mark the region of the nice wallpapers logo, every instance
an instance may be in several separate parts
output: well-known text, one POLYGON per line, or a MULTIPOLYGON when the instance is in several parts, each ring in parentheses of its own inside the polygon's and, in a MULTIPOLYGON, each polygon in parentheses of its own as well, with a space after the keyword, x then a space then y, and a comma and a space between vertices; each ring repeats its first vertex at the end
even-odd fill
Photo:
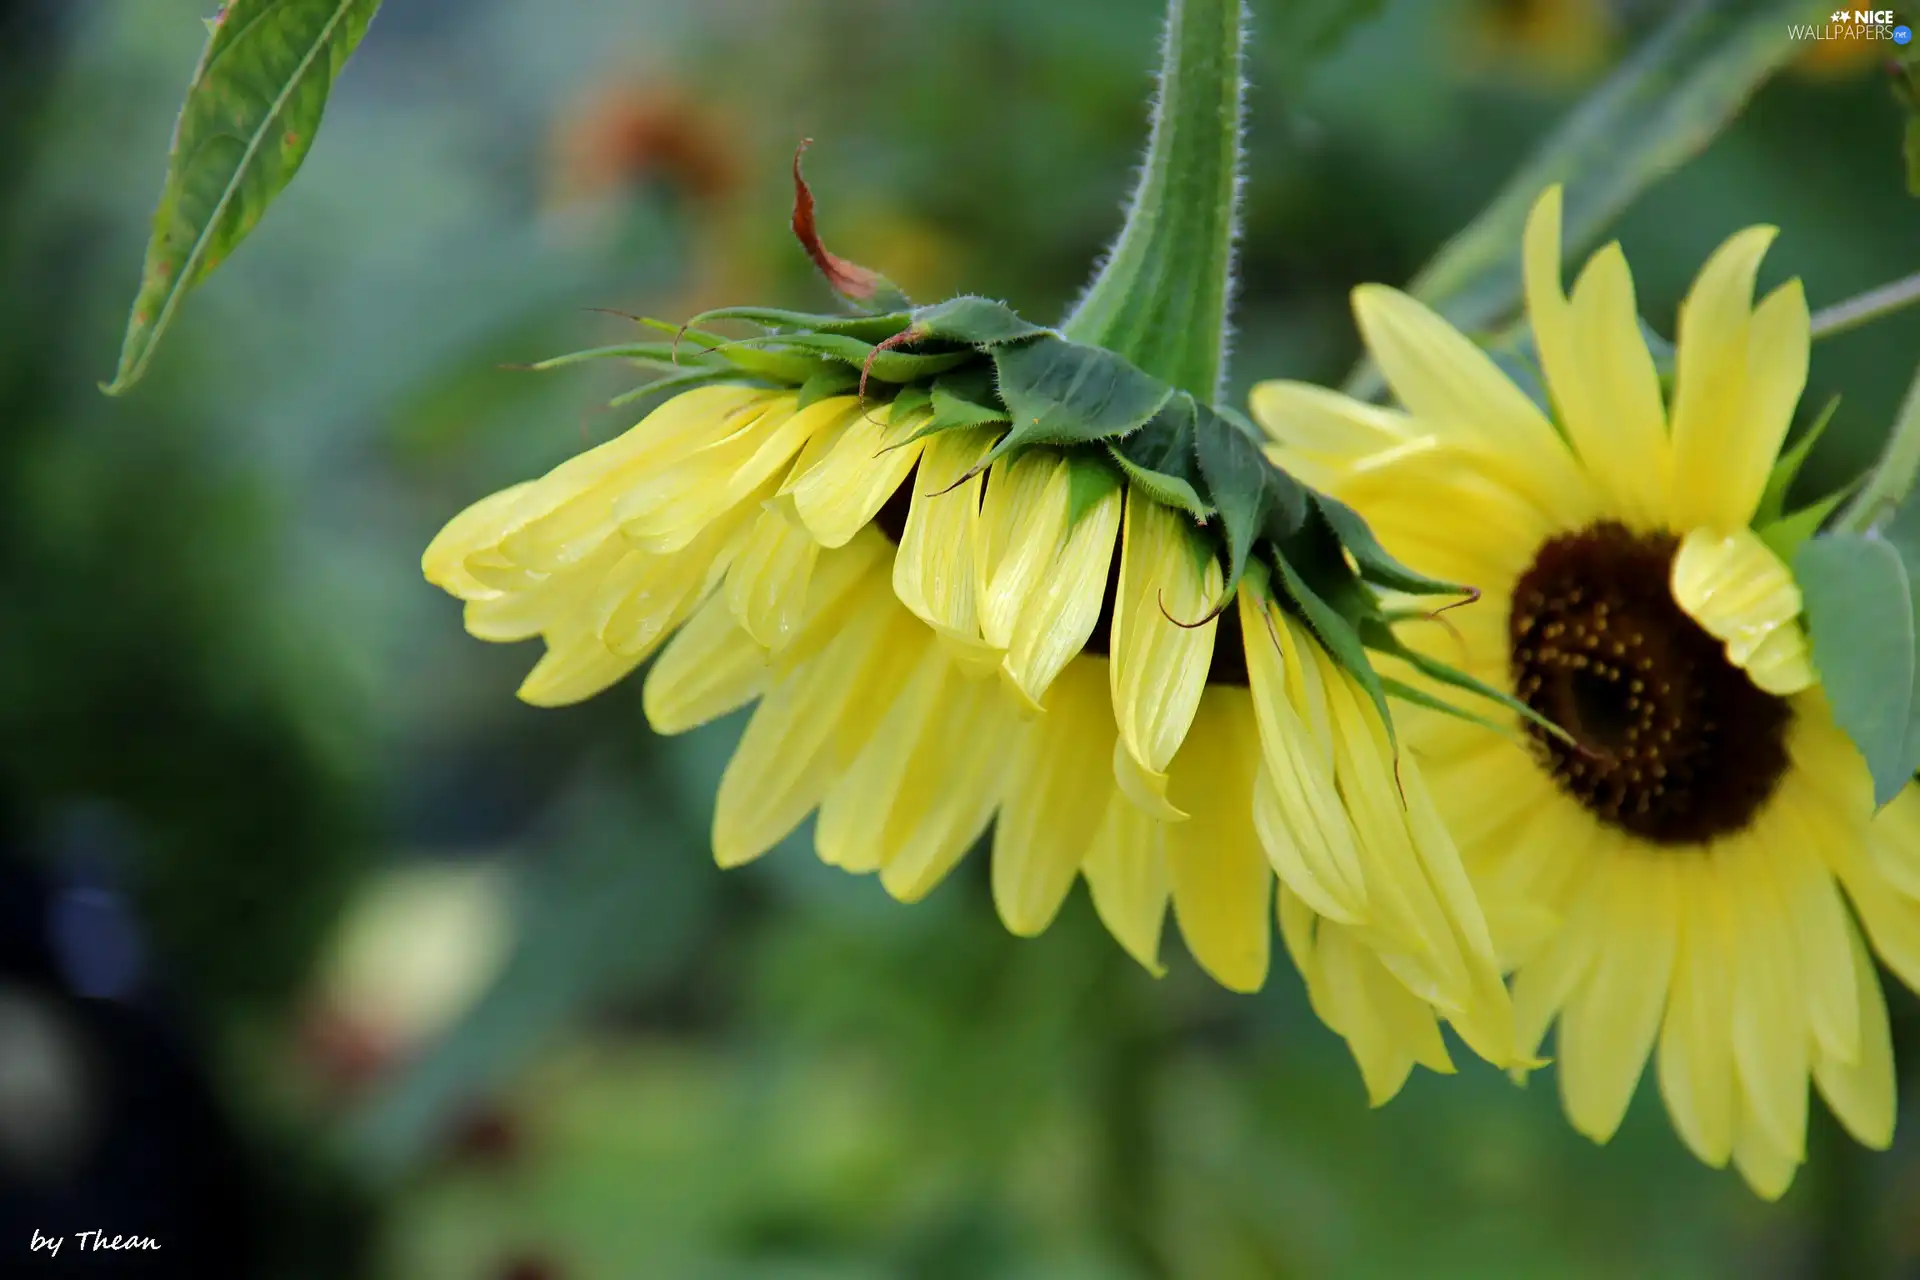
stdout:
POLYGON ((1906 46, 1912 39, 1912 29, 1898 19, 1894 11, 1886 9, 1839 9, 1831 13, 1826 24, 1795 24, 1790 27, 1790 37, 1796 40, 1889 40, 1897 45, 1906 46))

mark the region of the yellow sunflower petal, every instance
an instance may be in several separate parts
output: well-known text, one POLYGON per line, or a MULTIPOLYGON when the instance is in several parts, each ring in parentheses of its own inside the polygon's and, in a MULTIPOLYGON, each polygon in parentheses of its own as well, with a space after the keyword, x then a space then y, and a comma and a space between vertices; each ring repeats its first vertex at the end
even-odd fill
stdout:
POLYGON ((1681 308, 1678 327, 1672 428, 1674 474, 1677 478, 1670 497, 1672 524, 1682 528, 1704 526, 1727 532, 1746 525, 1757 505, 1778 441, 1768 444, 1747 418, 1752 295, 1759 265, 1778 229, 1759 225, 1740 232, 1725 242, 1705 264, 1681 308), (1767 459, 1756 474, 1754 465, 1763 449, 1767 459))
POLYGON ((1422 425, 1483 455, 1489 467, 1554 506, 1585 507, 1588 489, 1563 443, 1537 407, 1503 374, 1486 353, 1423 304, 1396 289, 1365 284, 1353 291, 1354 309, 1368 347, 1402 404, 1422 425))
POLYGON ((1757 1196, 1769 1201, 1780 1199, 1790 1185, 1804 1157, 1775 1142, 1768 1126, 1759 1118, 1750 1100, 1741 1092, 1742 1112, 1732 1151, 1732 1162, 1757 1196))
POLYGON ((1033 936, 1047 929, 1072 885, 1083 858, 1098 836, 1113 789, 1108 774, 1104 739, 1114 733, 1102 671, 1094 662, 1072 663, 1056 684, 1048 712, 1029 725, 1008 783, 1007 798, 995 828, 991 872, 993 898, 1004 924, 1014 934, 1033 936))
POLYGON ((1323 977, 1327 1024, 1343 1036, 1360 1068, 1371 1106, 1382 1106, 1397 1094, 1416 1063, 1447 1075, 1455 1071, 1431 1008, 1416 999, 1382 967, 1375 952, 1354 940, 1348 929, 1322 923, 1319 930, 1318 961, 1323 977))
POLYGON ((741 627, 767 650, 777 650, 790 639, 804 615, 807 589, 820 547, 806 531, 777 510, 763 509, 727 574, 725 600, 741 627))
POLYGON ((1807 642, 1797 621, 1802 609, 1801 592, 1786 564, 1750 529, 1743 526, 1727 534, 1701 527, 1689 531, 1682 540, 1671 567, 1670 580, 1675 602, 1708 633, 1723 642, 1728 661, 1745 670, 1760 688, 1782 696, 1797 692, 1814 683, 1807 642))
POLYGON ((1289 448, 1344 461, 1368 456, 1405 444, 1420 434, 1405 413, 1356 400, 1333 390, 1301 382, 1277 380, 1257 384, 1250 394, 1251 415, 1273 441, 1289 448))
POLYGON ((497 545, 511 524, 518 505, 537 483, 529 480, 485 497, 456 515, 431 541, 422 556, 422 571, 427 581, 462 599, 485 598, 495 594, 495 588, 475 578, 465 567, 468 557, 477 552, 497 545))
POLYGON ((1580 361, 1582 393, 1578 405, 1562 409, 1573 446, 1619 507, 1644 527, 1658 526, 1666 516, 1671 454, 1659 376, 1641 330, 1632 277, 1617 241, 1596 252, 1576 282, 1572 298, 1574 349, 1580 361))
POLYGON ((987 472, 985 497, 979 514, 980 544, 976 559, 980 630, 986 644, 1003 652, 1012 646, 1015 628, 1037 593, 1043 592, 1047 573, 1055 564, 1066 538, 1071 467, 1063 457, 1044 450, 1032 450, 1013 460, 998 459, 987 472))
POLYGON ((1578 1131, 1598 1142, 1608 1142, 1624 1117, 1665 1011, 1679 932, 1678 888, 1670 862, 1658 856, 1627 858, 1614 870, 1606 901, 1599 905, 1607 950, 1569 997, 1559 1023, 1557 1060, 1561 1091, 1570 1120, 1578 1131))
POLYGON ((1852 1061, 1842 1061, 1822 1051, 1815 1056, 1814 1078, 1833 1111, 1857 1141, 1878 1151, 1890 1147, 1894 1129, 1897 1088, 1887 1014, 1879 977, 1859 933, 1848 924, 1849 955, 1854 975, 1853 987, 1857 996, 1858 1052, 1852 1061))
POLYGON ((1081 869, 1097 912, 1104 925, 1134 959, 1158 977, 1165 971, 1159 958, 1159 946, 1170 890, 1164 845, 1165 826, 1151 819, 1118 794, 1110 797, 1103 824, 1081 869))
POLYGON ((589 632, 577 632, 561 637, 549 637, 549 648, 523 681, 515 696, 532 705, 546 707, 569 705, 593 696, 621 680, 637 666, 641 659, 624 657, 610 652, 598 638, 589 632))
MULTIPOLYGON (((1524 1057, 1535 1057, 1547 1031, 1575 989, 1584 980, 1601 955, 1606 944, 1600 889, 1605 886, 1590 883, 1587 890, 1568 910, 1561 930, 1534 963, 1519 971, 1512 984, 1519 1053, 1524 1057)), ((1603 864, 1595 867, 1594 882, 1611 875, 1613 870, 1603 864)))
POLYGON ((1015 730, 1010 706, 995 685, 970 681, 950 665, 951 676, 891 798, 880 877, 883 887, 898 900, 913 903, 930 892, 982 834, 1002 797, 1010 757, 1005 746, 1015 730))
POLYGON ((1006 679, 1032 704, 1040 704, 1050 684, 1084 646, 1098 623, 1110 572, 1114 541, 1120 528, 1123 499, 1119 489, 1106 494, 1072 524, 1053 564, 1042 575, 1042 582, 1019 614, 1003 664, 1006 679))
POLYGON ((1288 681, 1279 640, 1279 630, 1295 626, 1250 584, 1241 586, 1237 605, 1263 762, 1256 785, 1253 816, 1261 842, 1281 879, 1318 912, 1342 923, 1360 923, 1367 911, 1366 883, 1352 825, 1339 800, 1328 751, 1313 739, 1288 696, 1288 681))
POLYGON ((514 562, 539 571, 556 570, 581 559, 616 532, 618 504, 637 490, 648 490, 662 475, 685 475, 689 460, 758 423, 788 419, 793 396, 736 387, 699 388, 667 401, 634 428, 561 464, 542 478, 501 540, 501 550, 514 562))
POLYGON ((797 516, 823 547, 841 547, 872 521, 918 463, 925 441, 906 442, 914 422, 891 423, 891 406, 857 412, 822 459, 787 482, 782 491, 791 498, 797 516))
POLYGON ((1208 688, 1197 709, 1192 733, 1171 765, 1172 794, 1176 804, 1191 815, 1188 821, 1170 826, 1164 838, 1175 915, 1188 948, 1205 971, 1230 990, 1250 993, 1262 987, 1268 968, 1272 928, 1269 913, 1272 874, 1253 829, 1250 802, 1258 754, 1252 710, 1246 693, 1232 688, 1208 688))
POLYGON ((709 598, 667 644, 647 674, 643 689, 643 709, 654 732, 671 735, 685 732, 739 708, 764 692, 769 681, 765 649, 738 624, 725 597, 718 595, 709 598))
POLYGON ((1674 868, 1680 881, 1683 935, 1658 1050, 1658 1075, 1661 1092, 1676 1130, 1696 1157, 1712 1167, 1723 1167, 1731 1156, 1738 1115, 1736 1080, 1731 1037, 1733 972, 1737 963, 1722 888, 1712 857, 1687 859, 1674 868))
POLYGON ((885 838, 887 825, 917 744, 943 707, 951 664, 922 626, 903 613, 908 628, 894 628, 892 640, 902 654, 911 656, 912 665, 906 679, 885 705, 864 742, 822 800, 815 830, 816 851, 823 862, 857 874, 878 871, 890 850, 885 838))
POLYGON ((469 598, 463 611, 463 622, 468 632, 480 640, 510 642, 531 638, 584 609, 601 589, 608 574, 631 554, 623 544, 609 543, 575 569, 538 577, 517 589, 496 591, 484 597, 469 598))
POLYGON ((648 549, 664 553, 687 545, 706 527, 784 471, 815 433, 837 426, 857 411, 846 396, 823 400, 795 412, 792 396, 769 401, 762 415, 694 453, 678 465, 651 470, 634 481, 614 504, 614 514, 629 539, 648 549))
MULTIPOLYGON (((1723 884, 1728 885, 1736 905, 1734 916, 1738 966, 1734 989, 1732 1030, 1735 1063, 1747 1109, 1764 1130, 1768 1146, 1796 1163, 1804 1159, 1811 1038, 1798 974, 1803 966, 1770 865, 1761 849, 1746 847, 1729 849, 1723 884)), ((1739 1137, 1734 1158, 1739 1161, 1739 1137)))
POLYGON ((1804 835, 1808 815, 1788 811, 1783 803, 1774 812, 1774 827, 1765 843, 1772 872, 1793 930, 1804 1009, 1819 1054, 1841 1062, 1853 1062, 1860 1048, 1859 995, 1855 990, 1849 938, 1854 930, 1834 877, 1819 861, 1804 835))
POLYGON ((993 445, 996 433, 982 429, 939 432, 928 440, 912 483, 911 505, 894 561, 893 579, 896 596, 912 612, 941 634, 969 640, 978 638, 980 630, 977 588, 977 565, 983 475, 967 475, 993 445))
POLYGON ((1119 736, 1115 755, 1116 781, 1134 802, 1152 815, 1171 822, 1186 816, 1166 798, 1166 769, 1186 737, 1201 698, 1212 657, 1217 620, 1209 616, 1224 584, 1220 564, 1192 534, 1185 517, 1131 490, 1126 500, 1120 572, 1112 626, 1111 692, 1119 736))
POLYGON ((1807 381, 1810 353, 1810 316, 1801 281, 1795 278, 1774 290, 1755 308, 1749 333, 1748 380, 1744 408, 1745 427, 1739 453, 1724 464, 1740 474, 1728 478, 1750 496, 1743 517, 1750 520, 1783 445, 1807 381))
POLYGON ((832 747, 841 716, 849 701, 863 698, 868 669, 885 659, 882 646, 887 634, 885 604, 872 603, 846 617, 836 636, 816 657, 778 679, 757 707, 721 779, 715 804, 713 847, 716 860, 722 867, 734 867, 759 856, 790 833, 821 801, 840 769, 832 747))

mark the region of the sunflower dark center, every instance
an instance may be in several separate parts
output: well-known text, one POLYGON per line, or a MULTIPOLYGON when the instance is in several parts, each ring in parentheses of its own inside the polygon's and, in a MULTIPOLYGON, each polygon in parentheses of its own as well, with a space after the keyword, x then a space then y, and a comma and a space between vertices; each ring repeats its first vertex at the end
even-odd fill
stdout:
POLYGON ((1791 715, 1785 702, 1761 691, 1726 659, 1722 646, 1673 601, 1668 579, 1678 540, 1669 534, 1636 534, 1618 523, 1606 522, 1546 541, 1515 586, 1509 619, 1510 661, 1516 696, 1571 735, 1573 744, 1531 727, 1535 752, 1560 787, 1603 821, 1656 844, 1700 843, 1744 829, 1771 795, 1788 765, 1784 736, 1791 715))

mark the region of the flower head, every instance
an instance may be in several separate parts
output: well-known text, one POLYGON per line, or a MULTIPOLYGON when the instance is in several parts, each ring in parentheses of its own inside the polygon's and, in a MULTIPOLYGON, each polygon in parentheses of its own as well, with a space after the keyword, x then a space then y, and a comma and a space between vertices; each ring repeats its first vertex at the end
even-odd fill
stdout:
POLYGON ((1018 934, 1044 930, 1079 875, 1115 937, 1153 969, 1169 904, 1196 958, 1225 986, 1250 991, 1265 981, 1275 909, 1329 1022, 1353 1041, 1376 1097, 1390 1096, 1415 1060, 1444 1068, 1435 1009, 1492 1059, 1511 1061, 1511 1018, 1487 928, 1412 761, 1398 759, 1374 697, 1329 651, 1259 559, 1225 598, 1227 558, 1189 514, 1158 502, 1108 457, 1043 445, 993 456, 1004 426, 929 431, 937 412, 903 391, 880 404, 725 383, 679 393, 626 434, 473 506, 450 522, 423 557, 428 578, 465 601, 468 630, 489 641, 542 637, 548 650, 522 684, 521 697, 543 706, 591 697, 660 652, 646 682, 645 709, 656 730, 677 733, 760 699, 720 786, 713 835, 717 860, 735 866, 761 855, 817 810, 815 845, 825 862, 878 877, 901 900, 923 897, 993 823, 993 890, 1002 919, 1018 934))
POLYGON ((1484 352, 1411 297, 1370 285, 1354 295, 1361 331, 1402 407, 1384 409, 1296 383, 1265 383, 1253 403, 1285 466, 1354 504, 1389 546, 1419 568, 1476 582, 1483 596, 1449 614, 1450 629, 1407 626, 1409 638, 1496 683, 1568 732, 1564 741, 1515 716, 1505 737, 1440 717, 1407 717, 1408 735, 1493 921, 1523 924, 1501 949, 1512 964, 1522 1052, 1531 1052, 1557 1020, 1557 1073, 1566 1110, 1577 1129, 1602 1142, 1616 1130, 1650 1053, 1674 1127, 1703 1161, 1734 1164, 1762 1195, 1779 1196, 1804 1158, 1809 1078, 1857 1139, 1883 1148, 1892 1135, 1894 1088, 1885 1006, 1867 943, 1910 984, 1920 980, 1920 791, 1910 785, 1876 817, 1867 770, 1831 715, 1809 659, 1798 586, 1781 556, 1803 522, 1776 522, 1777 460, 1806 378, 1810 321, 1798 280, 1753 301, 1756 273, 1774 230, 1754 227, 1730 238, 1703 267, 1681 310, 1670 395, 1640 325, 1628 268, 1617 244, 1593 254, 1568 297, 1560 281, 1560 194, 1553 188, 1536 204, 1524 242, 1527 309, 1548 398, 1538 405, 1484 352))
POLYGON ((737 307, 694 317, 671 344, 637 344, 607 352, 652 363, 680 393, 625 435, 460 514, 426 552, 426 575, 467 601, 468 628, 483 639, 545 638, 547 651, 520 691, 532 702, 568 702, 607 687, 659 650, 644 697, 654 727, 674 732, 758 700, 718 794, 712 846, 724 866, 758 857, 814 813, 814 847, 827 863, 876 876, 897 899, 919 899, 993 826, 993 891, 1001 916, 1021 934, 1044 929, 1079 876, 1113 935, 1152 969, 1169 905, 1195 959, 1226 987, 1251 991, 1266 980, 1275 918, 1324 1018, 1352 1045, 1373 1098, 1390 1097, 1416 1062, 1447 1070, 1440 1019, 1497 1064, 1522 1064, 1494 937, 1414 761, 1396 746, 1389 694, 1441 704, 1433 693, 1381 678, 1367 651, 1398 653, 1441 682, 1500 700, 1504 695, 1400 643, 1380 594, 1461 596, 1467 589, 1418 575, 1389 557, 1351 508, 1307 488, 1265 458, 1251 422, 1208 404, 1222 373, 1238 192, 1241 0, 1185 0, 1169 7, 1163 86, 1127 227, 1084 297, 1057 331, 976 296, 914 309, 885 278, 824 248, 796 156, 794 231, 824 277, 860 314, 831 316, 737 307), (734 323, 756 331, 731 341, 709 327, 734 323))

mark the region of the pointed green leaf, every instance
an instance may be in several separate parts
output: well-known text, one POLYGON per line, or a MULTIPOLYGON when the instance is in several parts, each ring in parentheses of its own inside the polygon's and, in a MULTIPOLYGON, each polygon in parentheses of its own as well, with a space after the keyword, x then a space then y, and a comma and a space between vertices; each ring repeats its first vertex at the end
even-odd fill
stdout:
POLYGON ((1273 561, 1280 574, 1287 596, 1292 600, 1322 646, 1366 691, 1381 716, 1390 741, 1397 745, 1397 738, 1381 679, 1368 658, 1359 634, 1354 625, 1319 594, 1286 555, 1274 555, 1273 561))
POLYGON ((932 386, 932 403, 936 420, 947 426, 981 426, 1008 422, 1008 413, 998 400, 994 387, 993 369, 983 364, 966 366, 938 377, 932 386))
POLYGON ((892 401, 891 415, 893 419, 904 420, 909 417, 918 415, 928 410, 931 405, 931 395, 925 387, 918 385, 909 385, 901 389, 892 401))
POLYGON ((1284 538, 1299 529, 1306 516, 1306 492, 1268 460, 1257 442, 1249 434, 1204 406, 1197 406, 1193 434, 1193 453, 1205 485, 1206 497, 1219 512, 1221 531, 1228 553, 1228 572, 1223 595, 1229 599, 1237 588, 1257 537, 1284 538))
POLYGON ((1914 710, 1916 628, 1912 587, 1900 554, 1891 542, 1859 534, 1829 534, 1804 543, 1794 561, 1794 575, 1802 590, 1814 661, 1836 720, 1864 757, 1873 780, 1876 805, 1888 802, 1912 776, 1915 762, 1909 748, 1914 710))
POLYGON ((1200 493, 1203 483, 1192 443, 1197 409, 1190 395, 1178 393, 1141 429, 1121 439, 1106 443, 1109 454, 1127 475, 1129 482, 1160 504, 1185 511, 1197 521, 1206 522, 1216 511, 1200 493))
POLYGON ((1797 511, 1756 529, 1756 533, 1767 546, 1785 562, 1791 563, 1801 545, 1818 533, 1839 506, 1857 491, 1862 479, 1857 480, 1797 511))
POLYGON ((168 167, 115 377, 103 390, 117 396, 139 381, 184 297, 231 254, 297 172, 314 140, 332 84, 379 7, 379 0, 231 0, 218 19, 189 87, 176 125, 168 167))
POLYGON ((544 372, 599 359, 626 359, 664 367, 671 369, 706 362, 705 354, 697 348, 687 352, 678 352, 672 344, 664 342, 619 344, 567 353, 540 361, 526 367, 533 371, 544 372))
POLYGON ((737 347, 775 347, 810 352, 843 362, 857 369, 864 369, 869 379, 896 384, 903 384, 929 378, 978 358, 975 352, 967 351, 932 354, 911 354, 896 350, 878 350, 875 345, 840 334, 818 333, 779 334, 725 345, 721 353, 737 347))
POLYGON ((986 348, 1023 340, 1052 332, 1043 327, 1029 323, 1003 303, 967 294, 915 311, 911 318, 911 327, 916 334, 986 348))
POLYGON ((840 315, 807 313, 774 308, 744 306, 719 308, 700 313, 686 321, 690 325, 699 325, 715 321, 741 321, 776 331, 818 332, 848 336, 866 342, 877 343, 893 337, 906 328, 912 320, 911 312, 897 311, 879 315, 840 315))
POLYGON ((733 344, 715 350, 717 354, 745 374, 779 384, 802 386, 812 377, 836 366, 821 358, 778 348, 733 344))
POLYGON ((848 366, 836 363, 825 367, 812 374, 800 385, 795 408, 803 409, 822 400, 853 392, 858 386, 858 372, 848 366))
POLYGON ((1413 594, 1430 595, 1472 595, 1472 588, 1427 577, 1401 564, 1382 548, 1363 518, 1349 506, 1332 497, 1309 490, 1315 505, 1353 557, 1363 578, 1374 585, 1413 594))
POLYGON ((1047 335, 994 351, 1001 398, 1010 412, 1012 427, 995 451, 1031 444, 1072 444, 1117 439, 1139 429, 1174 395, 1172 389, 1111 352, 1047 335))
POLYGON ((719 383, 742 381, 739 372, 728 366, 696 368, 644 384, 615 397, 607 403, 607 409, 619 408, 651 396, 679 392, 697 387, 719 383))
POLYGON ((1422 688, 1394 678, 1382 675, 1382 686, 1391 697, 1442 713, 1489 730, 1514 742, 1524 744, 1524 739, 1509 725, 1451 703, 1422 688))
MULTIPOLYGON (((1571 743, 1573 739, 1565 730, 1527 704, 1507 693, 1405 644, 1383 619, 1370 619, 1359 626, 1362 638, 1369 648, 1399 657, 1433 680, 1496 703, 1563 741, 1571 743)), ((1487 723, 1471 713, 1436 698, 1439 707, 1450 713, 1477 723, 1487 723)))
POLYGON ((1838 407, 1841 398, 1837 393, 1828 400, 1813 423, 1802 433, 1797 441, 1779 457, 1770 473, 1766 487, 1752 522, 1757 527, 1779 521, 1785 513, 1785 504, 1792 486, 1810 453, 1824 433, 1838 407))
POLYGON ((1104 499, 1120 487, 1120 477, 1096 455, 1077 453, 1069 456, 1069 498, 1068 529, 1073 526, 1104 499))

